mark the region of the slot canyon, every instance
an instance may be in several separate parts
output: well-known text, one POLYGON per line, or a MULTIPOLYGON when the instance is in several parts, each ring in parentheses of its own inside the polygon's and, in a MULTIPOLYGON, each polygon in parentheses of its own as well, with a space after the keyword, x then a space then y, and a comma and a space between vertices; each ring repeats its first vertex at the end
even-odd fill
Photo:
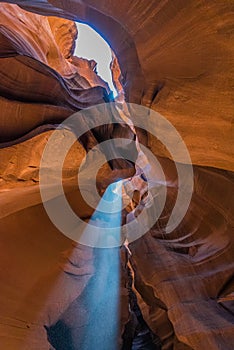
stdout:
POLYGON ((234 146, 233 115, 234 65, 234 0, 31 0, 0 1, 0 214, 0 350, 230 350, 234 350, 234 249, 233 240, 234 146), (97 72, 95 60, 78 57, 75 50, 79 32, 76 23, 87 23, 110 44, 112 55, 110 69, 117 97, 97 72))

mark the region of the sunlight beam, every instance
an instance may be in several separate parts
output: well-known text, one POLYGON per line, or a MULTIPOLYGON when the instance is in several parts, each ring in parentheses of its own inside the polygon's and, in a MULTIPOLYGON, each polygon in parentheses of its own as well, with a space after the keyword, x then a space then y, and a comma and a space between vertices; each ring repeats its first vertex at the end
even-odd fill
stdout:
MULTIPOLYGON (((95 248, 95 273, 87 287, 86 296, 86 308, 89 315, 89 322, 85 332, 84 340, 82 346, 82 350, 95 350, 99 349, 106 350, 118 350, 118 341, 120 322, 120 317, 119 313, 120 305, 120 247, 113 248, 95 248)), ((89 223, 98 227, 102 230, 102 227, 111 228, 110 237, 103 237, 103 243, 112 242, 113 232, 113 227, 117 229, 114 230, 115 240, 121 241, 122 199, 122 179, 108 186, 93 215, 89 223)), ((84 231, 84 235, 87 233, 84 231)))

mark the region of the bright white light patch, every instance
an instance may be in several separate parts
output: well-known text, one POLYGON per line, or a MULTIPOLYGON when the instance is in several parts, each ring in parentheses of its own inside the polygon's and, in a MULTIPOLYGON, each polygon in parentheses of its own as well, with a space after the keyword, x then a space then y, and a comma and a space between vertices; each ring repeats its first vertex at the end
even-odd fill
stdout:
POLYGON ((99 75, 103 80, 107 82, 110 88, 113 92, 114 96, 117 96, 117 93, 112 81, 112 77, 110 68, 110 64, 112 59, 111 49, 105 40, 94 30, 89 26, 85 24, 77 23, 78 33, 78 38, 76 44, 75 55, 79 57, 85 58, 90 60, 92 59, 97 62, 97 71, 99 75))

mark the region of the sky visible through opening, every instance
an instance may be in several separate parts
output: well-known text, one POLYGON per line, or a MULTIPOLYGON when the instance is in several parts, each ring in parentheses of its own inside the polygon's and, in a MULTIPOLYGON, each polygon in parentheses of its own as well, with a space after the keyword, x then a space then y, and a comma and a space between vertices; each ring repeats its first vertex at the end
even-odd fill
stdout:
POLYGON ((80 23, 76 23, 78 30, 78 38, 76 42, 76 48, 74 54, 79 57, 85 58, 90 60, 92 59, 97 62, 97 73, 103 80, 107 82, 115 97, 118 96, 112 81, 112 77, 110 67, 110 65, 112 58, 111 50, 107 42, 93 29, 88 25, 80 23))

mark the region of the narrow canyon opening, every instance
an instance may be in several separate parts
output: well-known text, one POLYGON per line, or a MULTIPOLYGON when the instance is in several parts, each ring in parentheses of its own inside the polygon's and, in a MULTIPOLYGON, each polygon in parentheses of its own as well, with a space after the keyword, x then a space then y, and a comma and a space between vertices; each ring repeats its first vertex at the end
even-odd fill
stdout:
POLYGON ((118 94, 115 87, 113 83, 111 68, 111 64, 115 56, 109 45, 102 36, 89 25, 81 23, 76 23, 78 31, 78 37, 76 41, 76 45, 74 55, 83 58, 90 60, 94 60, 97 64, 94 69, 97 73, 103 80, 107 82, 115 98, 118 94))

